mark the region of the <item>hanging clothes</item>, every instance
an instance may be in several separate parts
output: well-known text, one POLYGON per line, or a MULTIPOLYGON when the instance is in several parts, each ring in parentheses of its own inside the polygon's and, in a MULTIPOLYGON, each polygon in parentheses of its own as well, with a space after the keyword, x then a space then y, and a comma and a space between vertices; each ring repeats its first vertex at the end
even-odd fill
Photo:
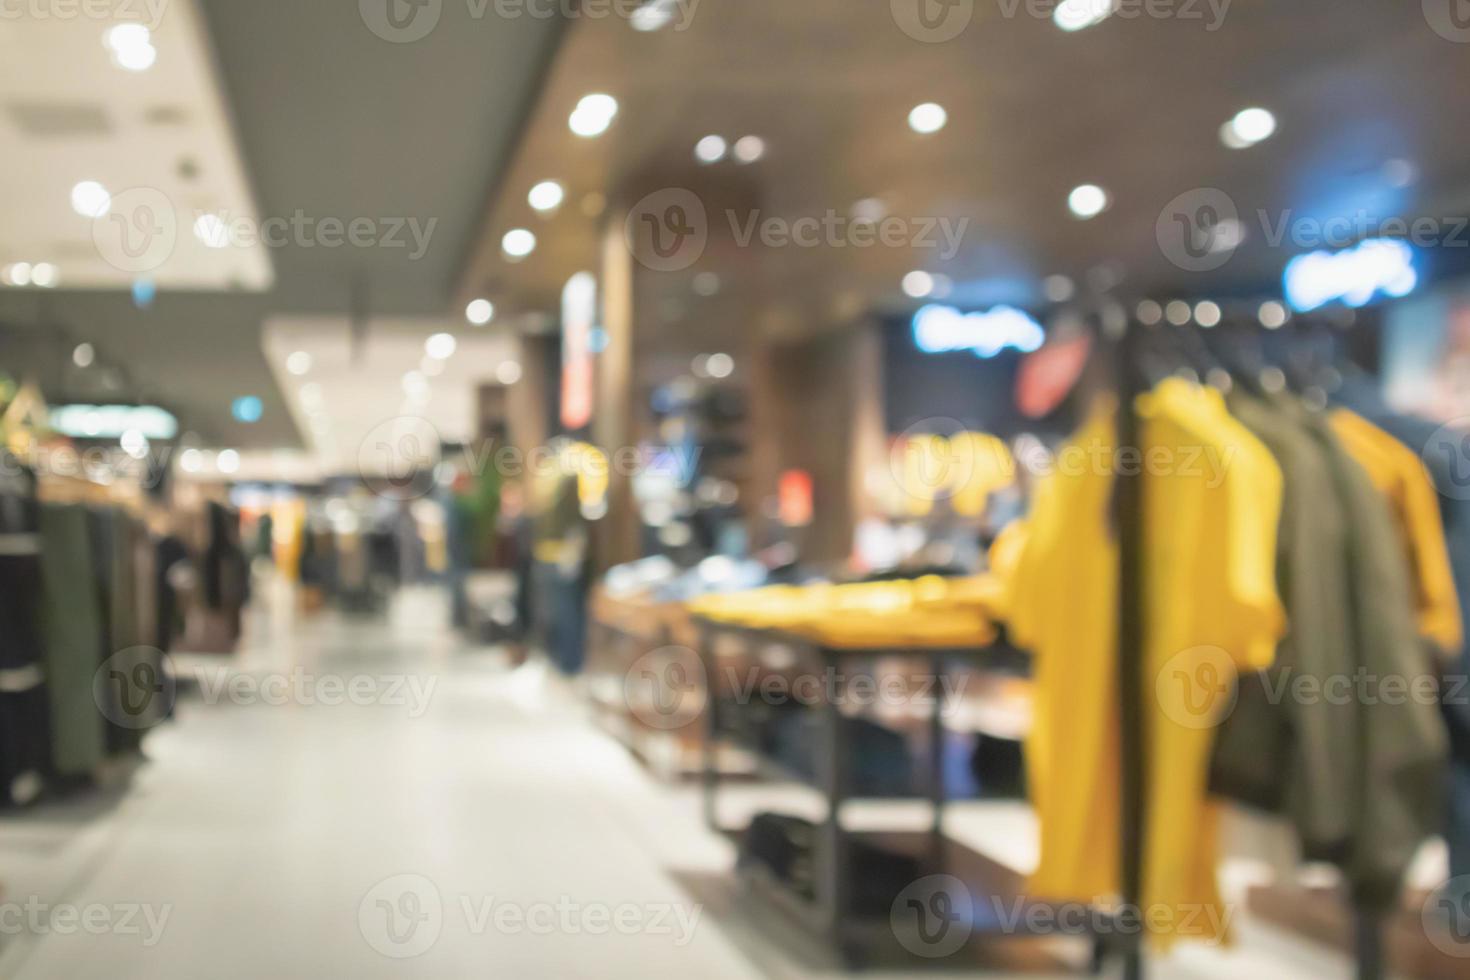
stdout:
POLYGON ((42 565, 46 658, 53 722, 52 760, 57 774, 68 777, 91 777, 105 756, 106 737, 103 716, 94 698, 94 678, 102 662, 104 627, 95 572, 96 566, 87 508, 75 504, 47 504, 41 507, 42 565))
POLYGON ((1142 465, 1146 548, 1143 561, 1147 642, 1142 657, 1146 692, 1141 706, 1146 736, 1145 823, 1142 900, 1155 944, 1165 948, 1186 932, 1196 939, 1222 940, 1227 920, 1215 878, 1219 810, 1206 791, 1213 738, 1211 712, 1226 705, 1202 705, 1174 677, 1198 678, 1223 657, 1242 672, 1270 666, 1286 625, 1275 583, 1276 537, 1281 508, 1282 475, 1268 449, 1229 414, 1219 393, 1171 379, 1140 399, 1140 460, 1118 460, 1112 412, 1094 412, 1039 491, 1013 590, 1012 636, 1035 655, 1036 717, 1028 748, 1030 788, 1041 823, 1041 864, 1029 887, 1037 898, 1094 901, 1118 894, 1120 861, 1117 650, 1118 552, 1110 510, 1116 465, 1142 465))
POLYGON ((1396 528, 1409 561, 1420 633, 1446 652, 1458 651, 1463 643, 1462 612, 1456 591, 1437 494, 1432 479, 1421 457, 1366 419, 1346 409, 1338 409, 1329 414, 1332 429, 1354 460, 1363 468, 1390 506, 1396 528))
POLYGON ((50 727, 48 687, 45 683, 44 642, 41 625, 41 595, 39 517, 34 474, 12 455, 0 447, 0 803, 29 803, 40 791, 45 773, 49 770, 50 727))

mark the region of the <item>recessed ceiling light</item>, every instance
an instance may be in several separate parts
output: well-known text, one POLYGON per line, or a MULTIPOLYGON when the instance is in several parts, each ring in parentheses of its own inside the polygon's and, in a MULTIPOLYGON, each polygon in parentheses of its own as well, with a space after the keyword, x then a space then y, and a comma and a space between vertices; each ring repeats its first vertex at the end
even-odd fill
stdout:
POLYGON ((496 371, 496 378, 503 385, 512 385, 518 382, 522 376, 522 368, 518 362, 511 360, 505 360, 498 365, 496 371))
POLYGON ((1278 329, 1284 325, 1289 317, 1285 305, 1276 301, 1267 301, 1260 306, 1258 313, 1259 322, 1267 329, 1278 329))
POLYGON ((289 355, 286 361, 286 366, 289 373, 296 376, 303 376, 310 372, 313 362, 312 356, 307 351, 296 351, 289 355))
POLYGON ((564 190, 561 184, 553 180, 545 180, 533 186, 528 194, 528 202, 532 208, 540 212, 555 210, 562 202, 564 198, 564 190))
POLYGON ((1119 0, 1063 0, 1053 11, 1053 22, 1061 29, 1068 32, 1076 32, 1100 23, 1115 13, 1119 8, 1120 4, 1119 0))
POLYGON ((1110 203, 1110 199, 1106 191, 1094 184, 1084 184, 1073 189, 1069 195, 1068 206, 1074 215, 1085 220, 1096 216, 1106 210, 1110 203))
POLYGON ((70 193, 71 206, 79 215, 90 218, 98 218, 108 213, 111 203, 110 193, 98 181, 84 180, 74 185, 70 193))
POLYGON ((922 134, 930 134, 940 130, 947 124, 947 111, 937 103, 930 102, 921 104, 913 108, 908 117, 909 126, 916 132, 922 134))
POLYGON ((217 215, 210 213, 203 213, 194 221, 193 230, 197 239, 207 247, 217 249, 226 248, 229 243, 229 231, 224 221, 217 215))
POLYGON ((881 199, 874 197, 857 200, 850 209, 850 215, 855 222, 866 224, 875 224, 883 219, 886 214, 886 205, 881 199))
POLYGON ((1075 293, 1075 284, 1069 277, 1059 274, 1046 277, 1043 285, 1045 294, 1050 301, 1057 303, 1062 303, 1071 299, 1075 293))
POLYGON ((1277 129, 1277 121, 1273 114, 1264 108, 1252 107, 1241 111, 1221 127, 1221 140, 1228 147, 1234 149, 1244 149, 1270 138, 1277 129))
POLYGON ((439 360, 446 360, 454 355, 457 348, 457 341, 452 334, 444 332, 434 334, 425 341, 425 352, 431 358, 439 360))
POLYGON ((727 353, 714 353, 709 356, 705 363, 705 369, 711 378, 719 379, 728 378, 734 371, 734 359, 727 353))
POLYGON ((629 20, 633 29, 642 32, 651 32, 659 30, 672 21, 678 8, 677 0, 648 0, 631 13, 629 20))
POLYGON ((716 135, 707 135, 699 140, 695 147, 695 156, 701 162, 707 164, 713 164, 723 159, 727 151, 727 144, 723 137, 716 135))
POLYGON ((227 449, 220 452, 216 459, 216 466, 221 473, 232 474, 238 472, 240 465, 240 458, 237 450, 227 449))
POLYGON ((482 298, 477 298, 468 303, 465 312, 466 319, 473 325, 482 326, 488 324, 494 316, 494 306, 489 300, 482 298))
POLYGON ((31 280, 34 285, 44 288, 53 288, 59 280, 59 269, 53 264, 44 262, 34 264, 31 273, 31 280))
POLYGON ((95 361, 95 348, 89 343, 83 343, 76 346, 72 353, 72 360, 75 366, 82 368, 90 367, 95 361))
POLYGON ((733 146, 733 155, 738 162, 744 164, 750 164, 758 161, 763 157, 766 147, 763 139, 753 135, 747 135, 738 139, 733 146))
POLYGON ((1146 326, 1155 326, 1163 320, 1164 310, 1158 302, 1150 299, 1139 303, 1136 311, 1139 322, 1146 326))
POLYGON ((185 472, 192 473, 197 473, 202 469, 203 463, 203 455, 198 449, 192 448, 184 450, 180 457, 180 466, 185 472))
POLYGON ((1190 305, 1182 300, 1176 300, 1169 303, 1165 310, 1165 315, 1169 323, 1179 327, 1189 322, 1192 312, 1190 305))
POLYGON ((536 237, 530 230, 517 228, 506 232, 502 240, 502 247, 504 254, 514 260, 518 260, 530 254, 536 248, 536 237))
POLYGON ((1194 319, 1201 327, 1210 328, 1218 325, 1222 318, 1222 310, 1216 302, 1206 300, 1199 303, 1194 307, 1194 319))
POLYGON ((705 297, 714 296, 720 290, 720 280, 718 275, 712 272, 706 271, 698 274, 693 278, 692 287, 696 294, 705 297))
POLYGON ((104 44, 111 50, 112 59, 118 66, 131 71, 142 71, 148 69, 156 62, 157 50, 152 44, 150 31, 145 25, 134 23, 125 23, 113 26, 104 33, 104 44))
POLYGON ((576 135, 584 137, 594 137, 608 130, 618 111, 618 103, 612 96, 601 93, 594 93, 583 97, 579 102, 569 118, 569 127, 576 135))
POLYGON ((902 279, 902 288, 905 294, 913 298, 922 298, 930 295, 934 290, 935 283, 934 278, 930 273, 920 270, 908 272, 902 279))
POLYGON ((31 264, 27 262, 16 262, 5 267, 3 271, 3 278, 7 284, 17 286, 26 286, 31 284, 33 269, 31 264))

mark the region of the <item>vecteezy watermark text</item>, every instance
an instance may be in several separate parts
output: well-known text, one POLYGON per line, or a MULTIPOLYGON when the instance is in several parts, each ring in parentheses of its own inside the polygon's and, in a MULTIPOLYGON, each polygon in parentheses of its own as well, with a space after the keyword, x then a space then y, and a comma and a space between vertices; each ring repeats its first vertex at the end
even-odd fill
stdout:
POLYGON ((0 0, 0 21, 32 20, 41 21, 53 20, 58 21, 85 20, 139 23, 156 30, 161 24, 171 0, 0 0))
POLYGON ((544 901, 514 901, 492 895, 463 893, 447 904, 436 882, 420 874, 398 874, 376 883, 364 895, 358 906, 358 925, 363 938, 376 951, 389 958, 404 959, 420 956, 434 946, 447 926, 457 927, 473 937, 489 934, 544 937, 590 935, 650 936, 668 937, 676 948, 692 942, 704 909, 698 903, 600 903, 563 895, 544 901))
POLYGON ((173 910, 172 904, 157 905, 131 902, 74 904, 44 902, 38 896, 30 895, 24 899, 0 902, 0 935, 67 936, 82 934, 93 936, 109 935, 138 937, 143 948, 152 948, 161 940, 173 910))
MULTIPOLYGON (((468 20, 479 22, 492 15, 501 20, 531 19, 598 20, 613 18, 625 20, 640 31, 667 28, 681 33, 691 26, 701 0, 463 0, 468 20)), ((445 0, 358 0, 359 12, 364 24, 376 36, 392 43, 411 43, 425 38, 439 26, 445 10, 445 0)))

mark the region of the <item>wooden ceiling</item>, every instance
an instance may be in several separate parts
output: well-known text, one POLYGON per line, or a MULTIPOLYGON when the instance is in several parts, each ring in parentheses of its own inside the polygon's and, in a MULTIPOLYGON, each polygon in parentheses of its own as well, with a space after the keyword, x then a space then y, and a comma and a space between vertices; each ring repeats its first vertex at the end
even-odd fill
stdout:
POLYGON ((1052 273, 1112 288, 1121 296, 1270 294, 1295 246, 1268 241, 1281 216, 1320 217, 1366 208, 1369 222, 1392 213, 1462 215, 1470 205, 1470 144, 1457 131, 1470 113, 1470 46, 1437 34, 1418 4, 1345 4, 1331 0, 1234 0, 1220 22, 1205 0, 1178 0, 1169 19, 1117 16, 1081 32, 1066 33, 1024 0, 959 0, 971 18, 958 36, 939 44, 914 39, 901 28, 905 1, 708 2, 695 4, 686 28, 640 33, 619 17, 574 19, 551 68, 513 162, 497 188, 462 277, 459 300, 486 295, 505 313, 555 314, 562 283, 580 269, 596 270, 603 226, 620 227, 630 204, 658 188, 688 188, 706 205, 711 245, 687 270, 640 273, 637 290, 639 328, 657 332, 656 351, 678 357, 729 338, 810 333, 847 323, 865 311, 912 308, 899 282, 913 268, 942 274, 954 282, 954 303, 1042 303, 1041 282, 1052 273), (870 197, 915 226, 930 218, 969 219, 959 252, 946 261, 933 249, 898 247, 744 247, 731 239, 729 218, 848 215, 855 202, 870 197), (1201 187, 1225 190, 1237 207, 1247 239, 1221 268, 1193 273, 1170 261, 1156 234, 1162 210, 1179 195, 1201 187), (1281 123, 1275 138, 1243 151, 1222 146, 1219 127, 1244 107, 1267 106, 1281 123), (768 149, 757 163, 699 165, 692 148, 706 134, 761 136, 768 149), (583 94, 612 93, 621 110, 606 134, 587 140, 568 131, 567 117, 583 94), (1068 192, 1084 182, 1106 187, 1113 205, 1094 220, 1078 221, 1067 210, 1068 192), (554 215, 538 215, 525 202, 529 187, 548 178, 565 184, 568 198, 554 215), (905 122, 912 106, 932 100, 947 108, 949 125, 933 135, 914 134, 905 122), (501 255, 500 236, 513 226, 533 229, 539 248, 519 263, 501 255), (1393 160, 1408 160, 1417 179, 1407 187, 1395 186, 1393 160), (699 272, 716 272, 721 288, 708 297, 693 288, 699 272))

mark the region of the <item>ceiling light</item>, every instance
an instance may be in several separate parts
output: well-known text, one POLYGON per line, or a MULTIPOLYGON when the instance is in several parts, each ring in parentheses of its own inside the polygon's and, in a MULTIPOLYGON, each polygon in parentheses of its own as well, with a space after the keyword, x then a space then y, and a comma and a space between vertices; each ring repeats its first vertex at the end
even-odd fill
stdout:
POLYGON ((216 466, 221 473, 232 474, 238 472, 240 465, 239 453, 231 449, 226 449, 219 453, 216 460, 216 466))
POLYGON ((1058 274, 1046 277, 1043 286, 1048 300, 1055 303, 1062 303, 1071 299, 1075 293, 1075 284, 1069 277, 1058 274))
POLYGON ((613 97, 599 92, 582 97, 569 118, 569 126, 576 135, 584 137, 594 137, 606 131, 618 112, 618 104, 613 97))
POLYGON ((21 286, 31 285, 33 269, 31 264, 27 262, 16 262, 5 267, 3 275, 5 282, 10 285, 21 286))
POLYGON ((914 270, 905 275, 902 280, 902 288, 905 294, 913 298, 924 298, 933 292, 935 283, 932 274, 919 270, 914 270))
POLYGON ((479 297, 468 304, 465 312, 466 318, 472 325, 483 326, 490 322, 494 314, 494 305, 489 301, 479 297))
POLYGON ((229 236, 228 229, 224 221, 217 215, 210 213, 203 213, 194 221, 193 230, 197 239, 207 247, 216 249, 225 248, 229 243, 229 236))
POLYGON ((308 409, 312 410, 320 408, 323 402, 323 393, 320 384, 313 382, 302 386, 299 393, 301 401, 308 409))
POLYGON ((886 206, 882 200, 874 197, 857 200, 850 209, 850 215, 854 221, 864 224, 875 224, 883 219, 886 215, 886 206))
POLYGON ((149 449, 149 441, 142 431, 136 428, 131 428, 124 431, 120 437, 120 446, 127 455, 136 460, 142 460, 147 456, 149 449))
POLYGON ((297 351, 288 356, 286 366, 289 373, 296 376, 303 376, 310 372, 313 362, 312 356, 306 351, 297 351))
POLYGON ((1234 149, 1244 149, 1270 138, 1277 129, 1277 121, 1273 114, 1264 108, 1252 107, 1241 111, 1221 127, 1221 140, 1228 147, 1234 149))
POLYGON ((76 346, 73 351, 72 356, 73 363, 80 368, 86 368, 92 365, 95 360, 95 348, 89 343, 83 343, 76 346))
POLYGON ((1119 0, 1063 0, 1053 11, 1053 20, 1060 29, 1069 32, 1076 32, 1100 23, 1115 13, 1120 5, 1119 0))
POLYGON ((553 180, 545 180, 533 186, 528 194, 528 202, 532 208, 540 212, 554 211, 564 200, 564 190, 561 184, 553 180))
POLYGON ((933 102, 921 104, 913 108, 908 117, 908 122, 911 129, 920 134, 929 134, 939 131, 947 124, 947 111, 941 106, 933 102))
POLYGON ((184 451, 180 457, 180 466, 185 472, 192 473, 197 473, 203 468, 203 455, 198 449, 190 448, 184 451))
POLYGON ((1221 308, 1215 302, 1206 300, 1199 303, 1194 307, 1194 319, 1201 327, 1210 328, 1216 326, 1221 322, 1222 316, 1221 308))
POLYGON ((111 203, 110 195, 103 185, 94 180, 84 180, 74 185, 70 193, 71 207, 80 215, 90 218, 98 218, 108 213, 111 203))
POLYGON ((518 382, 522 376, 522 368, 518 362, 511 360, 500 362, 496 370, 496 378, 501 384, 509 386, 518 382))
POLYGON ((692 287, 696 294, 705 297, 715 296, 720 288, 720 279, 716 273, 706 271, 698 274, 693 278, 692 287))
POLYGON ((110 49, 113 62, 122 68, 133 71, 142 71, 151 67, 156 61, 157 52, 151 42, 151 34, 145 25, 134 23, 125 23, 113 26, 104 33, 104 44, 110 49))
POLYGON ((59 269, 51 263, 41 262, 34 265, 31 272, 31 280, 34 285, 44 288, 53 288, 59 280, 59 269))
POLYGON ((530 230, 517 228, 506 232, 502 240, 502 248, 505 255, 514 260, 518 260, 530 254, 536 248, 536 237, 530 230))
POLYGON ((251 395, 237 398, 232 404, 232 415, 237 421, 247 424, 253 424, 259 421, 263 415, 263 403, 259 397, 251 395))
POLYGON ((451 333, 442 332, 431 335, 425 342, 425 352, 431 358, 438 360, 446 360, 453 356, 457 348, 457 341, 451 333))
POLYGON ((1068 206, 1074 215, 1084 220, 1094 217, 1106 210, 1110 203, 1110 199, 1106 191, 1097 185, 1084 184, 1072 190, 1068 198, 1068 206))
POLYGON ((707 164, 713 164, 723 159, 727 151, 726 141, 718 135, 708 135, 698 141, 695 148, 695 156, 701 162, 707 164))
POLYGON ((1145 300, 1139 303, 1136 313, 1139 322, 1146 326, 1155 326, 1161 322, 1164 316, 1164 311, 1161 305, 1153 300, 1145 300))
POLYGON ((405 373, 402 379, 402 387, 405 393, 411 396, 421 395, 427 392, 430 386, 428 379, 420 372, 416 370, 405 373))
POLYGON ((1278 329, 1286 323, 1288 317, 1288 313, 1284 304, 1276 301, 1267 301, 1260 306, 1258 313, 1259 322, 1267 329, 1278 329))
POLYGON ((1176 326, 1182 326, 1189 322, 1192 312, 1190 305, 1183 301, 1177 300, 1169 303, 1166 308, 1165 313, 1168 322, 1176 326))
POLYGON ((738 139, 733 146, 733 153, 736 160, 743 164, 750 164, 758 161, 763 157, 766 147, 763 139, 753 135, 747 135, 738 139))
POLYGON ((648 0, 632 12, 629 24, 636 30, 642 32, 658 31, 672 21, 678 8, 677 0, 648 0))
POLYGON ((734 372, 734 359, 727 353, 714 353, 709 356, 705 364, 705 369, 711 378, 720 379, 727 378, 734 372))

